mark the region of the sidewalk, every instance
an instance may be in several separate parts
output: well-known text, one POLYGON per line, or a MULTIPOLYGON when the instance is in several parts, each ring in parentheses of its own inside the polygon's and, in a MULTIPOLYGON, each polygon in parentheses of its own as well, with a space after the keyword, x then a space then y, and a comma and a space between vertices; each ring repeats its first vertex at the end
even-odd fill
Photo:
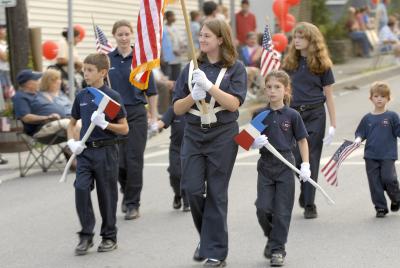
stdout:
MULTIPOLYGON (((345 90, 353 90, 357 89, 361 86, 371 83, 376 80, 382 80, 400 73, 400 65, 394 65, 393 55, 384 55, 380 61, 376 69, 373 69, 373 63, 377 59, 373 57, 368 59, 360 58, 355 58, 349 59, 347 63, 333 66, 333 70, 336 82, 334 86, 334 93, 345 90)), ((8 154, 3 154, 4 158, 8 159, 9 163, 5 165, 0 165, 0 183, 12 179, 19 178, 18 159, 18 153, 10 153, 8 154)), ((253 111, 263 106, 263 102, 248 101, 240 109, 239 125, 241 125, 250 121, 253 111)), ((163 131, 163 132, 147 141, 147 150, 168 142, 170 133, 169 131, 163 131)), ((38 167, 34 167, 33 170, 28 173, 27 176, 35 172, 42 172, 38 167)))

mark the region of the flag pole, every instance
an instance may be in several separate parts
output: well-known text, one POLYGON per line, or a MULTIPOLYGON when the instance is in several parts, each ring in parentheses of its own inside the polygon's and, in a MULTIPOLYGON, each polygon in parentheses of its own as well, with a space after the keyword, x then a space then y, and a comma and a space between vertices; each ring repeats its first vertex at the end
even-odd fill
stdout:
MULTIPOLYGON (((193 40, 192 35, 192 34, 189 23, 189 19, 187 13, 186 3, 185 0, 180 0, 184 18, 186 31, 189 45, 192 61, 193 59, 194 69, 198 69, 198 63, 196 58, 196 54, 193 40)), ((203 114, 207 114, 208 112, 208 110, 204 99, 202 100, 201 101, 201 106, 203 111, 202 112, 203 114)))
MULTIPOLYGON (((95 26, 93 14, 91 14, 92 24, 96 40, 98 40, 98 37, 95 26)), ((108 71, 107 74, 107 78, 106 76, 107 82, 110 88, 112 88, 111 82, 108 71)))

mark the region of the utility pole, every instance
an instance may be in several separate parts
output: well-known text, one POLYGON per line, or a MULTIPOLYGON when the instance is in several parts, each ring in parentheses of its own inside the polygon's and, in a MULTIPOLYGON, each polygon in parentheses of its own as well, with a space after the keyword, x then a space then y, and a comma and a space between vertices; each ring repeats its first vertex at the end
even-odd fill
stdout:
POLYGON ((18 0, 15 7, 10 7, 6 8, 7 36, 8 40, 9 54, 10 74, 13 84, 16 85, 15 77, 18 72, 23 69, 27 68, 29 62, 30 48, 29 36, 28 23, 27 13, 26 0, 18 0))

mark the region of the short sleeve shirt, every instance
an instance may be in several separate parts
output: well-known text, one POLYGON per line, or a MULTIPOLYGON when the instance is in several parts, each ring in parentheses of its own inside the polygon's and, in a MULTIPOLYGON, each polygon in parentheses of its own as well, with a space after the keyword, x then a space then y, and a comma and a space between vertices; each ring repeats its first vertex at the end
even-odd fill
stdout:
POLYGON ((363 117, 355 133, 355 136, 366 140, 364 152, 364 159, 373 159, 382 160, 387 159, 396 160, 398 156, 397 147, 397 137, 400 137, 400 122, 398 114, 392 111, 387 111, 381 114, 373 114, 369 113, 363 117))
POLYGON ((335 81, 332 70, 330 69, 321 74, 312 74, 308 67, 306 57, 301 57, 299 62, 299 66, 297 70, 293 71, 288 71, 289 76, 290 74, 293 89, 291 107, 297 107, 301 105, 308 105, 322 103, 326 101, 326 98, 323 91, 323 87, 334 84, 335 81))
MULTIPOLYGON (((270 110, 270 112, 262 122, 267 128, 261 133, 267 136, 270 143, 272 145, 279 151, 291 151, 296 142, 304 138, 308 138, 308 134, 302 119, 299 113, 295 110, 289 107, 285 106, 283 108, 276 110, 270 110)), ((265 148, 260 149, 260 154, 264 154, 269 151, 265 148)), ((255 113, 254 117, 259 113, 270 108, 264 108, 255 113)))
MULTIPOLYGON (((237 97, 241 105, 244 102, 247 90, 247 74, 244 66, 240 61, 236 61, 233 66, 227 69, 219 87, 222 90, 227 93, 237 97)), ((183 70, 175 84, 174 96, 173 97, 173 102, 184 98, 190 94, 188 85, 189 63, 183 70)), ((204 62, 198 66, 206 75, 208 79, 213 83, 215 83, 220 71, 222 67, 220 63, 216 63, 204 62)), ((231 112, 224 110, 216 113, 218 123, 225 123, 223 124, 238 120, 239 111, 231 112)), ((196 124, 200 124, 200 117, 187 113, 186 112, 185 118, 188 123, 196 124)), ((209 104, 211 96, 207 92, 206 101, 209 104)), ((193 105, 192 109, 197 109, 196 105, 193 105)), ((216 101, 215 106, 216 107, 220 106, 216 101)))
MULTIPOLYGON (((93 101, 94 97, 86 88, 77 95, 73 104, 71 116, 77 120, 82 119, 82 126, 80 134, 80 138, 81 140, 89 127, 91 123, 91 117, 94 111, 96 111, 98 107, 93 101)), ((88 139, 89 142, 98 140, 102 140, 115 139, 118 135, 115 133, 106 129, 104 130, 97 126, 96 126, 88 139)), ((121 104, 121 99, 120 95, 115 91, 105 86, 98 88, 111 98, 117 102, 121 104)), ((112 120, 106 116, 106 120, 112 123, 117 123, 119 119, 126 117, 126 112, 125 108, 122 104, 121 108, 116 117, 112 120)))
POLYGON ((149 85, 148 89, 143 91, 137 88, 131 84, 129 80, 131 69, 132 57, 132 53, 125 57, 120 54, 117 49, 116 49, 108 54, 110 60, 111 66, 109 70, 109 76, 112 89, 118 92, 121 96, 124 105, 131 105, 146 104, 147 102, 145 97, 145 93, 148 96, 156 95, 157 93, 156 85, 154 79, 152 72, 149 78, 149 85))

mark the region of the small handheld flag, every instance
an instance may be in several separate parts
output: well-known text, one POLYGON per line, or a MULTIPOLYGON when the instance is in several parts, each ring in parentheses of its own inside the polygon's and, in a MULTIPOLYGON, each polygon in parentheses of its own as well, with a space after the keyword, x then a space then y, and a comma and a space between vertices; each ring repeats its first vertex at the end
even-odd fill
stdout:
POLYGON ((104 112, 111 120, 114 119, 120 110, 121 109, 121 105, 112 99, 107 95, 101 91, 95 88, 91 87, 87 88, 91 94, 95 97, 94 102, 98 107, 104 107, 104 112))
POLYGON ((348 140, 345 140, 341 145, 336 151, 329 161, 327 162, 321 170, 322 173, 329 184, 332 185, 338 186, 338 174, 339 168, 342 162, 355 150, 361 145, 348 140))
POLYGON ((265 126, 262 122, 268 115, 270 111, 271 110, 267 110, 260 113, 251 121, 249 126, 242 130, 239 134, 234 137, 235 142, 239 145, 246 150, 249 150, 255 139, 256 138, 264 131, 267 126, 265 126))
POLYGON ((94 28, 96 39, 96 48, 97 52, 104 54, 107 54, 113 51, 114 49, 112 45, 108 40, 106 37, 106 36, 99 26, 95 25, 94 24, 94 28))

